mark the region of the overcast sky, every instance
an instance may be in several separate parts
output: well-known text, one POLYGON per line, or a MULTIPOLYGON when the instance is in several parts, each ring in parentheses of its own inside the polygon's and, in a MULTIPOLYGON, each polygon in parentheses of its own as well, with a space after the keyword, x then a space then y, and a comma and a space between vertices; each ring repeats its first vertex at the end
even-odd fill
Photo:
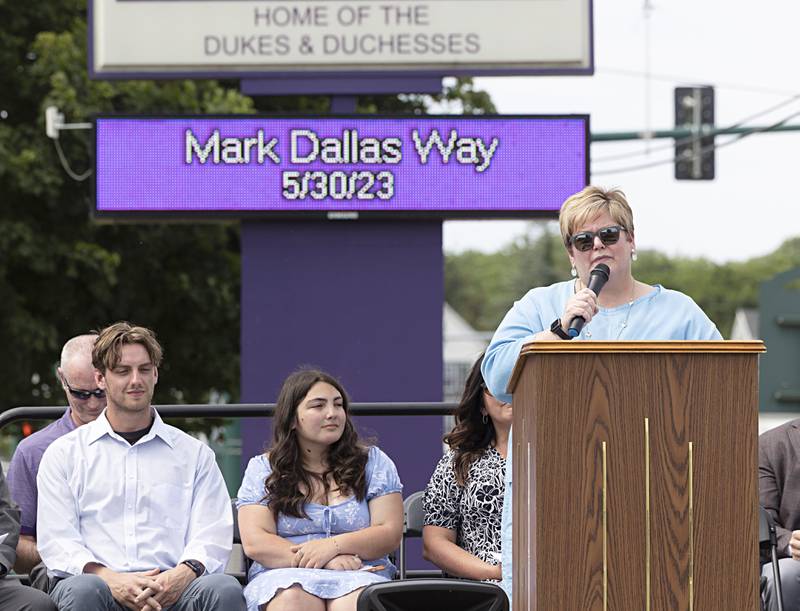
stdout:
MULTIPOLYGON (((759 126, 771 124, 800 112, 800 36, 796 35, 800 16, 800 3, 795 0, 764 0, 760 2, 696 0, 653 0, 647 19, 644 0, 594 0, 595 76, 583 77, 476 78, 477 87, 487 90, 501 113, 590 113, 592 133, 672 128, 674 124, 673 87, 703 83, 716 87, 716 126, 729 126, 754 116, 746 125, 759 126), (648 39, 651 79, 646 79, 648 39)), ((634 210, 638 248, 655 248, 671 255, 704 256, 718 262, 741 260, 773 251, 787 238, 800 235, 800 185, 800 131, 750 136, 717 151, 715 181, 676 181, 673 177, 672 140, 652 140, 648 155, 644 141, 592 144, 592 183, 623 188, 634 210), (623 172, 617 170, 660 160, 669 160, 649 169, 623 172), (627 154, 632 156, 615 159, 602 159, 627 154)), ((444 230, 445 251, 456 252, 472 248, 493 252, 530 228, 528 223, 517 221, 447 221, 444 230)), ((733 136, 717 136, 719 146, 733 136)), ((800 114, 788 123, 800 125, 800 114)))

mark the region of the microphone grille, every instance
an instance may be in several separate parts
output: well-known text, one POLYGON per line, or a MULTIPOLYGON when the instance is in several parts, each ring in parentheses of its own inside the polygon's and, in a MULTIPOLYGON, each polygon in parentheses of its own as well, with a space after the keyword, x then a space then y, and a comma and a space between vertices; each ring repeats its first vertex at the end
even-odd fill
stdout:
POLYGON ((607 280, 610 274, 610 270, 608 266, 604 263, 600 263, 589 273, 593 275, 597 274, 605 276, 607 280))

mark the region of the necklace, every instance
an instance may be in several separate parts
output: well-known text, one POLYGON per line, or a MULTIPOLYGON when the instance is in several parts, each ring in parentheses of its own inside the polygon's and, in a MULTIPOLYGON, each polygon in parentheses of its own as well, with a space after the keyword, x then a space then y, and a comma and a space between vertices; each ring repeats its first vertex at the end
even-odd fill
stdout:
MULTIPOLYGON (((619 340, 622 334, 627 327, 631 311, 634 304, 635 297, 636 284, 634 280, 630 297, 623 322, 621 324, 615 340, 619 340)), ((591 323, 588 324, 585 332, 587 339, 592 339, 592 333, 589 327, 591 323)))

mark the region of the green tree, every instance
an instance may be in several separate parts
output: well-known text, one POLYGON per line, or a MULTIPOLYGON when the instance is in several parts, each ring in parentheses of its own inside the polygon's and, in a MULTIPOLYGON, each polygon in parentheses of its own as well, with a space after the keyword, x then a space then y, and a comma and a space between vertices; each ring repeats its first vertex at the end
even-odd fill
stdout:
MULTIPOLYGON (((165 360, 155 400, 160 403, 203 402, 220 393, 234 401, 238 398, 240 264, 238 223, 192 224, 97 224, 90 219, 90 180, 75 181, 62 169, 58 151, 44 133, 44 108, 56 104, 69 122, 86 121, 98 113, 156 114, 253 113, 326 113, 330 105, 328 97, 249 98, 240 94, 236 81, 91 81, 87 73, 86 0, 22 3, 0 0, 0 163, 0 345, 1 410, 17 405, 53 404, 64 401, 53 374, 62 343, 71 336, 123 318, 155 328, 165 348, 165 360)), ((430 107, 476 113, 494 111, 486 93, 475 90, 470 79, 451 80, 441 96, 366 96, 358 100, 360 111, 422 113, 430 107)), ((59 144, 74 173, 82 174, 92 166, 90 132, 62 132, 59 144)))
MULTIPOLYGON (((0 1, 0 56, 11 69, 0 73, 3 119, 0 124, 0 333, 5 349, 0 359, 4 390, 0 408, 23 404, 47 404, 64 401, 52 375, 61 345, 68 337, 123 318, 156 328, 166 349, 163 377, 171 382, 158 387, 157 402, 203 401, 214 388, 235 396, 238 385, 238 315, 239 281, 238 236, 236 225, 98 225, 90 220, 90 183, 74 181, 62 170, 55 147, 43 133, 43 108, 57 104, 70 120, 85 120, 96 112, 183 113, 253 112, 252 100, 215 82, 90 81, 87 76, 85 2, 63 2, 32 6, 0 1)), ((80 172, 91 166, 90 134, 63 132, 59 142, 69 163, 80 172)))
POLYGON ((499 251, 489 254, 476 251, 447 255, 445 259, 445 298, 471 325, 480 330, 493 330, 514 302, 531 287, 548 285, 569 276, 569 262, 562 245, 559 230, 550 223, 531 223, 527 232, 499 251))
MULTIPOLYGON (((539 224, 512 244, 493 254, 471 251, 446 255, 445 298, 473 327, 482 330, 493 330, 514 302, 532 287, 544 286, 569 277, 569 265, 557 228, 550 224, 539 224)), ((655 250, 641 250, 633 269, 637 279, 650 284, 657 284, 689 294, 717 325, 724 337, 729 336, 737 308, 757 308, 760 284, 777 274, 800 266, 800 237, 787 241, 772 253, 746 261, 718 264, 704 258, 669 257, 655 250)))

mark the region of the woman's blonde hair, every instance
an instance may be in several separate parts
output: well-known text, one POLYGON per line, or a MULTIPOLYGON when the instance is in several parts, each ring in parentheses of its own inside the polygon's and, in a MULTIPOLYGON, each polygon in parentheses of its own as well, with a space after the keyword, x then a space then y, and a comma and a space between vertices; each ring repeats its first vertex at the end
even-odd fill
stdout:
POLYGON ((630 234, 634 232, 633 215, 624 193, 619 189, 615 188, 607 190, 600 187, 589 185, 579 192, 572 195, 562 205, 559 216, 560 230, 564 244, 569 248, 571 238, 577 228, 585 224, 604 212, 608 212, 615 222, 630 234))

